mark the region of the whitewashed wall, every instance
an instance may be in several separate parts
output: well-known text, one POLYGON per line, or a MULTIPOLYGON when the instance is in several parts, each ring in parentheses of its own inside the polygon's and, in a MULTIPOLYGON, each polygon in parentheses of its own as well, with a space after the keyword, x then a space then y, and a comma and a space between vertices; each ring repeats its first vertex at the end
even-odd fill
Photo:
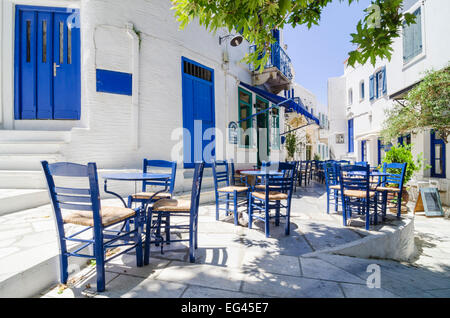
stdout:
MULTIPOLYGON (((347 156, 361 160, 361 140, 367 140, 367 159, 371 165, 376 165, 378 160, 377 147, 377 142, 385 117, 385 110, 391 107, 393 102, 387 97, 418 81, 424 76, 424 71, 432 69, 436 70, 442 68, 450 62, 450 42, 444 40, 450 32, 450 23, 448 19, 450 15, 450 1, 446 0, 419 1, 408 1, 405 9, 409 12, 413 12, 421 5, 422 12, 423 53, 406 64, 403 63, 403 41, 402 37, 395 39, 393 45, 394 52, 391 61, 383 60, 377 60, 375 67, 369 63, 365 65, 353 67, 345 67, 343 78, 346 85, 336 85, 336 79, 330 79, 328 91, 329 95, 329 109, 330 125, 333 131, 343 130, 347 136, 347 119, 354 118, 355 151, 352 157, 347 152, 347 145, 345 149, 335 147, 337 158, 347 156), (373 101, 369 100, 369 76, 373 74, 386 65, 387 95, 373 101), (365 98, 360 101, 359 86, 362 79, 365 83, 365 98), (348 92, 351 87, 353 91, 353 104, 348 104, 348 92), (337 120, 342 121, 339 125, 334 124, 337 120), (345 112, 345 120, 340 119, 345 112)), ((413 152, 416 156, 421 153, 430 163, 430 137, 429 132, 412 134, 413 152)), ((441 195, 444 202, 449 203, 450 165, 449 146, 447 145, 446 165, 447 179, 435 179, 442 191, 441 195)), ((429 179, 430 173, 428 169, 417 174, 417 180, 429 179)))

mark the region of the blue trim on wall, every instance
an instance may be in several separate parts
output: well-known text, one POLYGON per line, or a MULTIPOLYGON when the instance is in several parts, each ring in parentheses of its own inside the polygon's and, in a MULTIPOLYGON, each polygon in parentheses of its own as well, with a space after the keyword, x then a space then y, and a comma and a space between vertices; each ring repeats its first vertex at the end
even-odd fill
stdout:
POLYGON ((132 75, 133 74, 100 69, 96 69, 96 78, 97 92, 109 93, 123 95, 132 96, 132 75))
POLYGON ((438 178, 446 178, 446 146, 445 142, 441 139, 437 139, 436 136, 434 129, 430 132, 430 136, 431 154, 430 152, 431 158, 431 177, 438 178), (438 174, 436 172, 436 148, 435 146, 437 145, 440 144, 442 148, 442 152, 443 153, 439 154, 439 158, 442 163, 442 167, 443 167, 442 173, 438 174))

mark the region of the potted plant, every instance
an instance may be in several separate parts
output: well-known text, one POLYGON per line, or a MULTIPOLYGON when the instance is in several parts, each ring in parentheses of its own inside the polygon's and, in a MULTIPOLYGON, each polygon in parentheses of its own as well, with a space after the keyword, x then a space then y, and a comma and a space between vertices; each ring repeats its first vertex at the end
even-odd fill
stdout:
MULTIPOLYGON (((402 144, 403 145, 392 146, 390 150, 386 153, 382 163, 407 163, 404 182, 403 184, 402 199, 402 212, 406 210, 406 205, 409 199, 408 189, 406 186, 411 179, 415 173, 421 170, 423 166, 427 169, 431 167, 426 164, 422 153, 419 154, 415 161, 413 155, 411 151, 412 145, 408 145, 402 144)), ((399 169, 388 169, 388 173, 400 174, 399 169)), ((395 201, 395 198, 391 194, 390 199, 395 201)))
POLYGON ((297 138, 295 133, 290 133, 286 135, 285 146, 288 154, 288 158, 289 158, 294 161, 294 157, 297 150, 297 138))

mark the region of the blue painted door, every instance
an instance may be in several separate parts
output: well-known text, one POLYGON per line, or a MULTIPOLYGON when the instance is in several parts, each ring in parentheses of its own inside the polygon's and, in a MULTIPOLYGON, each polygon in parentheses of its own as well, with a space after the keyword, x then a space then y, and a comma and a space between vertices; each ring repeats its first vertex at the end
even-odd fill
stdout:
POLYGON ((213 70, 193 61, 182 57, 182 86, 183 108, 183 127, 185 128, 184 141, 184 168, 193 168, 196 161, 204 160, 208 165, 215 156, 214 141, 214 134, 211 133, 215 126, 214 79, 214 72, 213 70))
POLYGON ((15 119, 69 119, 76 120, 80 119, 81 90, 80 71, 80 40, 79 11, 70 9, 26 6, 16 6, 15 70, 15 119))

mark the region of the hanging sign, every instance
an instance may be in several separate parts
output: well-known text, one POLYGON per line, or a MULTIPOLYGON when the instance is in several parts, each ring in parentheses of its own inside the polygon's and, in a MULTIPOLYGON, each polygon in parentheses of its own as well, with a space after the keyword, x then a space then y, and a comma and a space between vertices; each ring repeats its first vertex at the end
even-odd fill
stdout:
POLYGON ((229 143, 232 144, 237 144, 238 142, 238 126, 236 122, 230 122, 228 127, 229 143))

